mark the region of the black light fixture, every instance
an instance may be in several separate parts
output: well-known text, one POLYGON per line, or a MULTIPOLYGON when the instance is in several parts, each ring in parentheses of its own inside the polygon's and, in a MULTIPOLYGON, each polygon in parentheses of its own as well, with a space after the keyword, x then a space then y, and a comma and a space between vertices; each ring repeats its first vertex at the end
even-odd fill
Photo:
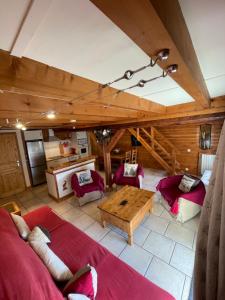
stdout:
POLYGON ((112 130, 110 129, 104 128, 106 129, 103 129, 95 130, 94 133, 96 137, 98 143, 102 143, 100 144, 107 143, 110 139, 112 134, 112 130))
POLYGON ((153 67, 156 65, 157 61, 167 60, 169 56, 169 49, 162 49, 164 50, 159 51, 156 56, 156 58, 154 61, 151 57, 149 64, 139 68, 133 71, 134 70, 127 70, 124 74, 124 75, 114 80, 103 85, 102 84, 102 88, 104 88, 111 85, 112 84, 124 79, 128 80, 132 79, 133 75, 149 67, 153 67))

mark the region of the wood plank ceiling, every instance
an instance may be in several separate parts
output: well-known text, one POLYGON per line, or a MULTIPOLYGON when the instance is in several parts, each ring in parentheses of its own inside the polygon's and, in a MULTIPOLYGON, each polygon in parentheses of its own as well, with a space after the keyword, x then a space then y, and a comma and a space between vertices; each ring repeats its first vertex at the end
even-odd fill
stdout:
MULTIPOLYGON (((131 0, 128 7, 127 1, 116 1, 92 0, 94 4, 138 45, 149 57, 153 57, 160 50, 164 48, 170 49, 169 61, 158 63, 162 69, 169 65, 176 62, 179 66, 178 72, 170 75, 187 93, 193 97, 194 102, 172 106, 166 106, 129 93, 117 93, 117 89, 113 87, 102 88, 102 85, 97 82, 47 65, 29 58, 12 56, 12 54, 22 53, 23 47, 27 42, 19 36, 11 51, 0 50, 0 124, 2 128, 9 126, 5 123, 9 122, 10 126, 14 124, 17 118, 29 128, 57 128, 61 127, 70 128, 91 128, 101 126, 121 125, 126 126, 154 121, 192 117, 206 118, 210 115, 215 116, 224 116, 225 110, 225 98, 210 99, 198 62, 178 1, 170 1, 170 5, 164 1, 144 0, 137 1, 131 0), (57 116, 54 120, 47 119, 45 113, 49 111, 55 111, 57 116), (173 15, 172 23, 166 18, 165 11, 173 15)), ((23 23, 24 31, 30 22, 28 10, 27 17, 23 23)))

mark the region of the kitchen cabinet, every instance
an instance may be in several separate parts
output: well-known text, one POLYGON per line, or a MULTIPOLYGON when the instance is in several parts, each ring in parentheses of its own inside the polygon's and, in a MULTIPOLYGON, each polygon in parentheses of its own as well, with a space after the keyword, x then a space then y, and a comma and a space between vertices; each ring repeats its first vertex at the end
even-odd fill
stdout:
POLYGON ((68 130, 54 130, 54 132, 55 136, 61 140, 71 139, 72 135, 72 132, 68 130))

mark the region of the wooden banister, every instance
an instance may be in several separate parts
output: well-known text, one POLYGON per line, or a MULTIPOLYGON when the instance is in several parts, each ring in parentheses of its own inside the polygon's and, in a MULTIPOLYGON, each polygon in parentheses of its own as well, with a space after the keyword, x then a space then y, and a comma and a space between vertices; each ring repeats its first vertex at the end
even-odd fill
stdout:
POLYGON ((155 134, 156 137, 156 134, 162 138, 163 139, 163 143, 164 142, 172 148, 170 149, 174 149, 176 153, 180 153, 180 152, 172 142, 167 139, 169 138, 167 138, 160 132, 154 127, 152 125, 151 129, 155 134))
MULTIPOLYGON (((140 129, 151 139, 151 140, 154 144, 154 146, 156 145, 167 155, 169 159, 171 159, 171 155, 160 143, 156 140, 143 128, 140 129)), ((153 146, 152 148, 154 149, 153 146)))

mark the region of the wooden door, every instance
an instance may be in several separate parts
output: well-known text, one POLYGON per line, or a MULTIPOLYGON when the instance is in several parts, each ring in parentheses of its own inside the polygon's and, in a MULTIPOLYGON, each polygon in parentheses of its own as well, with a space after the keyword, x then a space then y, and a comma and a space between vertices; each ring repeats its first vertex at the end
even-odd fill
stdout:
POLYGON ((25 190, 25 185, 24 178, 21 161, 18 146, 16 133, 0 133, 0 198, 7 197, 25 190))

